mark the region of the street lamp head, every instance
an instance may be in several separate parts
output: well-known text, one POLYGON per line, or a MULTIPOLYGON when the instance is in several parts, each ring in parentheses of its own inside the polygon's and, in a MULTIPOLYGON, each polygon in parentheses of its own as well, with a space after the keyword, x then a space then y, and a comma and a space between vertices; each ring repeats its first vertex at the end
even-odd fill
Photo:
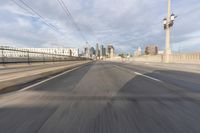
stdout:
POLYGON ((171 16, 171 21, 174 21, 176 16, 174 16, 176 15, 172 13, 171 16))
POLYGON ((163 20, 163 24, 166 25, 167 23, 167 19, 165 17, 163 20))

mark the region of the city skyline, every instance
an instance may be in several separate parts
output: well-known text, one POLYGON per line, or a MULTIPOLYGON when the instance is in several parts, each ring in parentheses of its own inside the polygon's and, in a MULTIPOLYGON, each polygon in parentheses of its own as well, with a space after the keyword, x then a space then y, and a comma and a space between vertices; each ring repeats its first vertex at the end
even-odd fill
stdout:
POLYGON ((122 133, 199 133, 200 109, 199 103, 200 89, 200 25, 199 21, 200 9, 200 0, 101 0, 0 0, 0 117, 0 133, 122 133))
MULTIPOLYGON (((82 33, 89 43, 90 45, 95 46, 96 43, 103 44, 107 44, 111 43, 115 45, 117 53, 124 52, 131 52, 139 46, 143 48, 150 44, 156 44, 160 49, 164 49, 165 45, 165 33, 162 26, 162 19, 166 16, 167 6, 167 1, 163 0, 148 1, 146 0, 141 1, 137 0, 119 1, 114 0, 110 1, 88 1, 76 1, 64 0, 72 14, 76 23, 80 28, 82 33), (123 3, 123 8, 120 7, 123 3)), ((18 47, 74 47, 81 48, 85 45, 85 41, 75 29, 74 25, 68 19, 56 0, 48 1, 47 0, 41 1, 37 0, 33 2, 32 0, 25 0, 29 5, 41 15, 46 18, 44 19, 48 24, 56 26, 57 32, 48 27, 38 16, 30 12, 19 0, 15 0, 15 2, 9 1, 0 1, 0 17, 2 21, 0 23, 0 43, 3 45, 8 45, 18 47), (16 4, 17 2, 21 7, 16 4)), ((200 25, 197 17, 200 12, 200 5, 197 0, 186 1, 186 0, 179 2, 172 0, 172 11, 179 16, 178 17, 172 31, 172 38, 171 42, 173 51, 182 51, 187 52, 200 50, 199 44, 200 30, 200 25)))

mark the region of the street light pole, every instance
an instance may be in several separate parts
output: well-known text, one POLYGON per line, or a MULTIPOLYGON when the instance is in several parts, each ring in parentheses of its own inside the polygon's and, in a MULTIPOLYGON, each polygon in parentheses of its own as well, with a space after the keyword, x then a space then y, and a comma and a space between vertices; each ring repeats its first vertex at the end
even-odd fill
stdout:
POLYGON ((167 55, 171 54, 170 39, 170 35, 171 29, 169 25, 169 24, 171 20, 171 0, 168 0, 168 10, 167 23, 168 23, 166 29, 166 43, 165 54, 167 55))
POLYGON ((172 54, 170 43, 170 37, 171 27, 173 26, 175 18, 176 16, 172 13, 171 15, 171 0, 168 0, 168 11, 167 18, 164 18, 163 22, 165 31, 166 31, 166 40, 165 53, 164 51, 165 57, 165 62, 168 63, 169 63, 169 58, 171 53, 172 54))

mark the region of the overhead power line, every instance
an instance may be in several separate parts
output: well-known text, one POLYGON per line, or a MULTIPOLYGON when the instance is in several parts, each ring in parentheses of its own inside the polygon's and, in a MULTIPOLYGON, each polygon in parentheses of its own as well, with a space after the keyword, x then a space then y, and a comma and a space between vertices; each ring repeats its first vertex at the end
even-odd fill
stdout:
POLYGON ((73 24, 76 29, 79 33, 84 41, 87 42, 88 42, 84 35, 83 35, 82 31, 78 25, 75 21, 67 6, 63 1, 64 0, 57 0, 59 4, 63 10, 66 15, 70 20, 73 24))
POLYGON ((12 0, 16 5, 24 10, 25 10, 29 13, 32 12, 33 13, 40 18, 41 21, 46 25, 53 30, 57 32, 59 32, 57 28, 58 27, 53 26, 55 25, 50 24, 47 22, 46 22, 45 18, 41 15, 34 9, 28 4, 24 1, 23 0, 19 0, 19 2, 25 6, 27 8, 25 8, 16 1, 14 0, 12 0))
MULTIPOLYGON (((39 19, 40 17, 41 22, 42 22, 47 26, 53 31, 60 33, 58 29, 58 28, 51 24, 50 24, 47 22, 46 21, 45 17, 44 17, 33 8, 26 2, 23 0, 17 0, 19 1, 15 0, 10 0, 19 7, 27 12, 32 15, 36 15, 39 19)), ((54 38, 57 40, 57 37, 54 38)), ((60 46, 65 47, 63 45, 60 46)), ((62 35, 64 35, 63 33, 62 35)))
POLYGON ((32 12, 17 2, 18 1, 13 0, 11 1, 15 3, 13 4, 15 4, 19 7, 24 10, 30 14, 34 14, 32 12))

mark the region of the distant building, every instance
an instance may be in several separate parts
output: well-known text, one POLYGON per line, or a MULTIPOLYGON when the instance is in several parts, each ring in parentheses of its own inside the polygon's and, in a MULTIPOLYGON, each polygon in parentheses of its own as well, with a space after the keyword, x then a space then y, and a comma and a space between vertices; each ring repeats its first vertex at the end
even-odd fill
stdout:
POLYGON ((107 50, 108 59, 109 58, 113 58, 115 54, 114 47, 112 45, 108 45, 107 50))
POLYGON ((106 48, 103 47, 105 46, 101 45, 100 48, 100 58, 102 59, 106 57, 106 48))
POLYGON ((91 47, 90 50, 90 57, 96 56, 95 55, 95 51, 94 47, 91 47))
POLYGON ((162 50, 157 52, 159 53, 158 54, 162 55, 163 53, 164 55, 164 51, 162 50))
POLYGON ((145 50, 145 54, 148 55, 157 55, 158 53, 158 47, 155 45, 150 45, 146 47, 145 50))
POLYGON ((84 50, 84 57, 89 58, 90 58, 90 51, 89 47, 85 47, 84 50))
POLYGON ((134 55, 135 56, 141 56, 142 54, 142 52, 141 47, 139 47, 135 50, 134 55))
POLYGON ((103 48, 103 56, 107 57, 106 56, 106 48, 103 48))
POLYGON ((53 54, 65 55, 68 56, 74 56, 78 57, 79 52, 78 54, 78 52, 79 50, 75 48, 22 48, 24 49, 35 52, 41 52, 53 54))
POLYGON ((97 42, 96 47, 96 58, 99 59, 100 59, 100 55, 99 44, 97 42))
POLYGON ((103 50, 104 46, 102 45, 100 45, 100 58, 103 57, 103 50))

